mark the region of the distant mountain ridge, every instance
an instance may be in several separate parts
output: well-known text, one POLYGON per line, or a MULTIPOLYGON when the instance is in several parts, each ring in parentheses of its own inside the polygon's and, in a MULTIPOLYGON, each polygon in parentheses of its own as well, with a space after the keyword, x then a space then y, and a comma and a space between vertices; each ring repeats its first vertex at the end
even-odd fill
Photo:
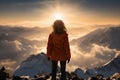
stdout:
POLYGON ((14 73, 14 75, 21 76, 30 76, 34 77, 35 75, 42 74, 46 74, 46 75, 50 73, 51 71, 51 62, 47 60, 46 55, 43 53, 39 53, 41 54, 33 55, 32 55, 29 57, 24 61, 23 61, 14 73))
POLYGON ((114 49, 120 50, 120 44, 119 46, 120 42, 120 26, 116 26, 118 27, 110 27, 98 29, 94 31, 93 31, 86 35, 80 38, 75 39, 70 42, 72 43, 79 46, 82 51, 89 51, 92 49, 89 47, 93 45, 91 44, 96 44, 100 45, 107 46, 114 49))

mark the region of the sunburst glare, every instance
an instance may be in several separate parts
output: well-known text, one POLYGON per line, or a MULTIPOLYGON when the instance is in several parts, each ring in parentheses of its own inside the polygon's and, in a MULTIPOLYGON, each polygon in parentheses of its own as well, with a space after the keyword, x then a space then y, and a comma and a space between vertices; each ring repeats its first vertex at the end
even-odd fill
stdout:
POLYGON ((63 14, 59 12, 60 13, 54 13, 53 17, 54 15, 54 20, 59 20, 57 19, 61 20, 65 20, 63 18, 63 14))
POLYGON ((60 13, 56 13, 55 15, 55 19, 63 19, 61 14, 60 13))

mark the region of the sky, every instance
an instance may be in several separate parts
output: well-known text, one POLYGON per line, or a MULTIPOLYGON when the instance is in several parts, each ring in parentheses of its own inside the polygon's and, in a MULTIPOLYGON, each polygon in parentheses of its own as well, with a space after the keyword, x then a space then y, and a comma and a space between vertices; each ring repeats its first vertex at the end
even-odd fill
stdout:
MULTIPOLYGON (((83 53, 85 52, 80 51, 79 46, 73 45, 71 41, 75 39, 79 41, 79 38, 98 28, 104 27, 112 25, 120 25, 120 0, 0 0, 0 66, 4 66, 3 65, 7 66, 10 70, 14 71, 16 67, 17 66, 24 60, 32 54, 37 54, 41 52, 42 51, 46 52, 47 36, 48 36, 50 32, 49 28, 53 23, 56 19, 62 19, 65 23, 66 26, 68 30, 70 43, 71 47, 72 59, 70 63, 67 68, 67 69, 71 70, 71 68, 73 68, 72 70, 78 67, 86 67, 84 68, 91 67, 89 68, 94 67, 100 65, 101 65, 107 62, 116 55, 117 51, 117 50, 112 49, 107 46, 103 46, 96 44, 91 44, 93 45, 91 51, 86 54, 83 53), (78 61, 78 59, 81 59, 82 57, 82 62, 78 61), (106 58, 107 57, 103 57, 107 55, 111 55, 106 58), (94 63, 92 63, 96 61, 98 62, 94 63)), ((80 44, 79 42, 76 44, 80 44)))
POLYGON ((6 25, 4 24, 11 25, 20 25, 33 26, 37 26, 46 27, 50 26, 53 21, 56 20, 56 15, 60 16, 64 22, 71 27, 77 27, 80 25, 85 25, 104 24, 102 25, 111 24, 119 24, 120 20, 120 15, 119 17, 120 11, 120 1, 118 0, 0 0, 0 24, 6 25))

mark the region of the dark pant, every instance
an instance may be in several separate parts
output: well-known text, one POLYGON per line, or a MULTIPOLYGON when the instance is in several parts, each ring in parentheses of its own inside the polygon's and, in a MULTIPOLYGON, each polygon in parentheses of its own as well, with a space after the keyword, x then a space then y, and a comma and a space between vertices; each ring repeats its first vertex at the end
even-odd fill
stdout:
MULTIPOLYGON (((66 61, 60 61, 60 65, 61 69, 60 67, 61 71, 61 80, 66 80, 66 71, 65 73, 66 67, 66 61)), ((56 76, 57 68, 58 61, 52 61, 52 80, 56 80, 56 76)))

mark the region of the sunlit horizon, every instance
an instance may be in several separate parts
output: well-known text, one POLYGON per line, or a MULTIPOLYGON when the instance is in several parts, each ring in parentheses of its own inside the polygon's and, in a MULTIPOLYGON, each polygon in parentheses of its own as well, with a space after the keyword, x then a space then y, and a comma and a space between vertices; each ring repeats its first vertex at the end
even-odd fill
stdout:
POLYGON ((42 27, 47 27, 51 26, 56 19, 61 19, 66 24, 71 27, 80 27, 82 25, 110 25, 108 24, 115 25, 119 25, 120 18, 119 17, 119 10, 117 10, 118 8, 114 6, 113 7, 115 11, 109 12, 111 11, 111 7, 109 6, 106 7, 104 11, 104 7, 103 9, 102 5, 106 6, 104 4, 100 4, 101 6, 94 5, 96 6, 96 8, 92 6, 94 4, 92 4, 88 1, 90 4, 88 4, 87 3, 83 1, 74 1, 76 2, 69 1, 65 1, 64 4, 62 4, 63 2, 59 0, 55 0, 57 1, 35 1, 34 3, 30 2, 29 4, 22 2, 14 3, 16 4, 15 5, 11 4, 8 5, 4 3, 6 6, 10 6, 8 11, 7 8, 5 6, 1 5, 3 8, 0 15, 0 25, 14 25, 22 26, 20 25, 31 27, 37 26, 42 27), (81 3, 85 3, 87 4, 85 5, 84 5, 81 3), (88 5, 91 7, 87 7, 87 5, 88 5), (19 3, 20 3, 22 4, 20 5, 19 3), (80 4, 78 4, 79 2, 80 4), (15 7, 16 6, 16 9, 15 7), (42 7, 43 6, 45 7, 42 7))

